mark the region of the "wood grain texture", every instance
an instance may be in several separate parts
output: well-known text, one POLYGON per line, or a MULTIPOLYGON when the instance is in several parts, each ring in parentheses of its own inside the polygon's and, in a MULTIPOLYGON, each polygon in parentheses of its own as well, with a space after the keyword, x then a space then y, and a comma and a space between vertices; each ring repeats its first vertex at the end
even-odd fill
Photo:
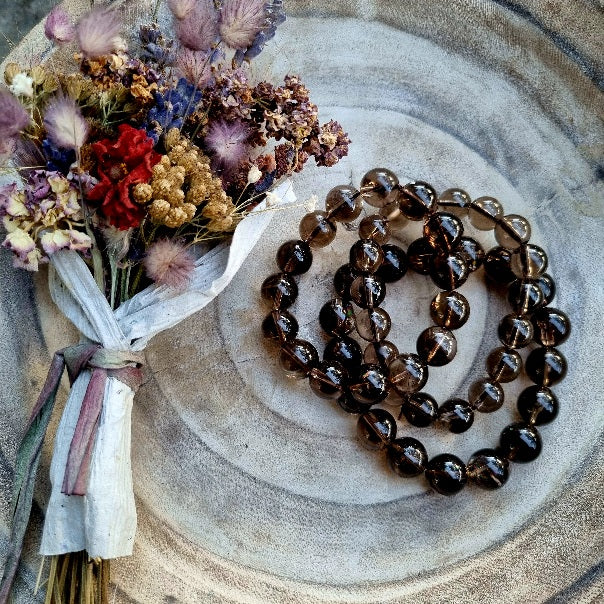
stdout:
MULTIPOLYGON (((601 383, 602 233, 602 183, 597 166, 602 157, 602 59, 596 39, 604 20, 595 2, 529 2, 288 1, 289 20, 255 71, 259 77, 301 73, 325 119, 341 120, 353 139, 350 157, 330 171, 311 169, 295 179, 298 196, 323 195, 335 184, 358 181, 368 168, 385 164, 404 178, 428 180, 439 190, 459 185, 474 197, 491 194, 532 222, 535 242, 545 248, 559 289, 555 305, 570 313, 574 333, 562 349, 569 362, 569 376, 556 390, 562 408, 556 423, 543 428, 544 451, 536 463, 513 466, 510 482, 496 494, 467 489, 455 498, 440 498, 420 480, 402 481, 391 475, 381 457, 364 452, 354 440, 354 419, 311 394, 306 383, 290 382, 280 374, 274 350, 261 341, 259 324, 266 311, 259 298, 260 283, 274 268, 274 254, 280 242, 295 235, 302 210, 278 214, 272 231, 252 254, 237 278, 212 306, 155 340, 148 349, 148 381, 138 394, 133 417, 133 467, 140 527, 133 557, 114 564, 116 603, 211 603, 564 602, 598 602, 604 592, 602 509, 604 418, 601 383)), ((7 496, 18 438, 51 352, 77 337, 48 301, 43 274, 33 282, 10 269, 8 254, 1 254, 0 356, 18 360, 17 371, 0 364, 2 382, 0 456, 2 539, 7 535, 7 496)), ((427 390, 440 401, 454 395, 465 396, 469 384, 483 373, 484 358, 496 343, 495 327, 506 306, 477 279, 463 287, 472 304, 472 318, 459 333, 459 352, 453 364, 433 371, 427 390)), ((317 253, 311 274, 301 278, 301 296, 294 309, 305 338, 321 343, 316 317, 319 305, 330 297, 331 275, 345 259, 355 233, 341 232, 334 245, 317 253)), ((506 387, 506 405, 495 414, 479 416, 468 434, 457 436, 416 430, 401 422, 398 430, 421 438, 431 455, 448 450, 466 459, 476 449, 495 445, 501 428, 514 417, 514 400, 524 383, 506 387)), ((385 306, 393 318, 392 338, 402 350, 413 350, 416 337, 429 322, 427 304, 437 289, 420 276, 409 276, 391 288, 385 306)), ((36 535, 32 533, 20 579, 18 602, 29 602, 37 568, 36 535)), ((49 448, 43 463, 37 501, 42 508, 48 493, 49 448)), ((17 52, 41 50, 39 29, 17 52)), ((417 236, 417 225, 398 235, 404 245, 417 236)), ((128 9, 134 17, 150 4, 131 2, 128 9)))

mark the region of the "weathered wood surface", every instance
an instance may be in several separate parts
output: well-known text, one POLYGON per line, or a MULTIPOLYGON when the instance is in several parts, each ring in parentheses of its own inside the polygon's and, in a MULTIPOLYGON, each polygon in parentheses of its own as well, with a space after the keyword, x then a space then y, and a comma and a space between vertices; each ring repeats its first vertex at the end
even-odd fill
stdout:
MULTIPOLYGON (((275 353, 259 337, 259 324, 266 311, 258 296, 262 279, 274 270, 274 253, 280 241, 295 234, 302 211, 278 215, 274 229, 252 254, 238 277, 212 306, 154 341, 148 349, 148 380, 137 396, 133 418, 133 466, 139 525, 134 557, 114 563, 115 602, 351 603, 422 602, 599 602, 604 590, 602 506, 604 403, 601 386, 602 282, 602 184, 596 167, 602 156, 602 56, 597 39, 604 23, 601 8, 594 2, 318 2, 287 2, 290 16, 257 75, 301 73, 325 119, 340 119, 354 140, 350 157, 333 170, 310 170, 295 180, 299 197, 316 193, 321 199, 334 184, 357 181, 373 165, 388 165, 403 177, 427 180, 440 190, 456 184, 475 197, 489 193, 532 221, 535 241, 546 249, 559 290, 555 305, 568 311, 573 321, 573 336, 562 349, 569 361, 569 376, 556 390, 562 406, 558 421, 542 429, 545 450, 534 464, 513 466, 509 484, 496 494, 468 489, 453 499, 437 496, 421 480, 401 481, 391 475, 380 457, 361 450, 354 439, 354 419, 311 394, 306 384, 287 381, 277 367, 275 353)), ((0 438, 1 540, 7 539, 8 493, 18 439, 53 351, 77 337, 48 300, 44 274, 34 280, 11 269, 8 254, 1 254, 0 331, 1 434, 0 438)), ((434 370, 427 388, 438 400, 466 394, 467 386, 483 372, 483 360, 496 341, 495 327, 506 306, 477 279, 463 287, 472 304, 472 319, 459 333, 458 358, 445 369, 434 370)), ((521 383, 506 389, 507 403, 494 415, 481 415, 466 435, 452 436, 399 425, 399 431, 418 436, 433 454, 447 450, 466 458, 476 449, 495 445, 499 431, 511 418, 521 383)), ((392 286, 385 306, 395 321, 392 336, 402 350, 413 350, 417 335, 429 321, 427 304, 436 289, 419 275, 392 286)), ((332 247, 317 253, 312 274, 301 278, 301 298, 294 308, 306 337, 321 342, 315 319, 320 302, 329 298, 331 274, 344 261, 353 233, 343 233, 332 247)), ((30 537, 16 602, 29 602, 40 558, 36 556, 38 524, 30 537)), ((48 494, 49 446, 42 465, 36 512, 37 523, 48 494)), ((27 57, 40 42, 39 29, 16 52, 27 57)), ((405 245, 418 234, 411 228, 399 236, 405 245)), ((130 2, 132 15, 147 4, 130 2)))

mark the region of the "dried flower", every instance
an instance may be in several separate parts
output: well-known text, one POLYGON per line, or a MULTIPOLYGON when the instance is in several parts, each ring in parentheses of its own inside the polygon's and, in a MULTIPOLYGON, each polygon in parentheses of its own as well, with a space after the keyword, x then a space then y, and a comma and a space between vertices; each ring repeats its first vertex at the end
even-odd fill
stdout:
POLYGON ((257 35, 263 27, 266 19, 265 0, 225 0, 221 9, 219 30, 223 41, 231 48, 240 50, 244 50, 250 46, 254 41, 257 35))
POLYGON ((177 289, 184 289, 190 281, 195 267, 195 260, 191 253, 180 243, 176 241, 166 239, 162 239, 152 244, 149 248, 144 260, 144 264, 147 275, 157 284, 166 286, 177 289))
POLYGON ((196 5, 193 11, 187 15, 187 17, 178 22, 176 28, 178 38, 181 44, 186 48, 196 51, 202 51, 209 50, 216 40, 218 33, 218 17, 213 4, 208 0, 200 0, 196 5))
POLYGON ((12 79, 12 83, 9 88, 12 93, 16 96, 24 96, 28 98, 32 98, 34 93, 33 85, 34 81, 32 77, 23 72, 14 75, 12 79))
POLYGON ((195 8, 196 0, 168 0, 168 6, 174 17, 179 20, 185 19, 195 8))
POLYGON ((69 15, 61 6, 56 5, 49 14, 45 22, 45 36, 51 41, 60 45, 72 42, 75 38, 76 32, 73 24, 69 15))
POLYGON ((211 124, 205 139, 205 143, 213 158, 213 164, 218 168, 223 168, 230 169, 237 166, 249 154, 249 147, 247 143, 250 135, 249 129, 242 121, 238 120, 230 122, 221 120, 211 124))
POLYGON ((0 139, 7 139, 16 137, 19 133, 29 125, 31 118, 21 103, 7 89, 0 89, 0 139))
POLYGON ((253 165, 248 172, 247 181, 248 184, 256 184, 262 177, 263 176, 261 170, 255 165, 253 165))
POLYGON ((122 260, 128 253, 132 236, 132 229, 122 230, 110 226, 101 230, 107 246, 107 253, 111 256, 118 262, 122 260))
POLYGON ((122 23, 118 12, 114 9, 103 7, 98 7, 89 12, 81 18, 76 27, 77 38, 80 49, 86 58, 94 58, 107 55, 119 49, 123 44, 120 34, 122 27, 122 23))
POLYGON ((54 144, 63 149, 69 149, 76 150, 82 147, 86 142, 89 132, 89 128, 88 124, 82 115, 80 109, 73 99, 61 96, 52 101, 45 113, 44 123, 49 138, 54 144))
POLYGON ((195 51, 187 48, 183 48, 178 53, 176 60, 176 65, 184 77, 191 83, 199 88, 204 87, 210 80, 212 76, 211 60, 212 54, 206 51, 195 51))

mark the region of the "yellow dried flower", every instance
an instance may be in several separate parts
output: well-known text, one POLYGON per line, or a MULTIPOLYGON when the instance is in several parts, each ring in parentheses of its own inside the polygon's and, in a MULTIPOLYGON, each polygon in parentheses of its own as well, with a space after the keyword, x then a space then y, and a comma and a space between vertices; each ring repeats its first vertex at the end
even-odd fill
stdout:
POLYGON ((185 212, 187 216, 187 221, 191 221, 195 216, 196 212, 197 209, 195 205, 188 203, 183 203, 182 208, 185 212))
POLYGON ((178 128, 171 128, 165 137, 165 146, 169 152, 173 147, 179 143, 181 136, 180 132, 178 128))
POLYGON ((54 74, 47 74, 46 78, 43 85, 43 91, 48 94, 54 92, 58 89, 59 85, 58 80, 54 74))
POLYGON ((144 183, 140 183, 135 186, 133 190, 133 198, 135 202, 141 204, 145 204, 149 202, 153 197, 153 188, 148 184, 144 183))
POLYGON ((14 77, 18 74, 22 72, 22 71, 18 63, 11 62, 6 65, 5 69, 4 78, 7 85, 11 85, 14 77))
POLYGON ((208 231, 213 232, 227 232, 233 229, 234 225, 234 220, 232 216, 210 221, 207 227, 208 231))
POLYGON ((177 207, 172 207, 165 218, 163 223, 169 228, 178 228, 182 226, 187 220, 187 214, 183 208, 177 207))
POLYGON ((165 200, 159 199, 155 199, 152 203, 149 209, 149 214, 152 220, 157 224, 161 224, 170 211, 171 207, 169 203, 165 200))
POLYGON ((42 85, 47 77, 46 71, 41 65, 37 65, 31 69, 30 75, 36 85, 42 85))

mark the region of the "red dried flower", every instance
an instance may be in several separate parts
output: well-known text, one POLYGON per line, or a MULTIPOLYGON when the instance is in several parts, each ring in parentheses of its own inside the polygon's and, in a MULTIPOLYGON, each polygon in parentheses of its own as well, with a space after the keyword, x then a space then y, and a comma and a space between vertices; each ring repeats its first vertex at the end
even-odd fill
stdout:
POLYGON ((100 202, 100 210, 111 225, 123 230, 136 227, 140 224, 145 213, 144 208, 132 200, 131 191, 134 185, 149 182, 152 176, 152 168, 160 161, 161 156, 153 150, 154 142, 147 134, 145 130, 138 130, 126 124, 121 124, 119 128, 119 136, 117 140, 105 139, 93 144, 92 148, 98 160, 98 176, 100 181, 87 196, 90 201, 100 202))

